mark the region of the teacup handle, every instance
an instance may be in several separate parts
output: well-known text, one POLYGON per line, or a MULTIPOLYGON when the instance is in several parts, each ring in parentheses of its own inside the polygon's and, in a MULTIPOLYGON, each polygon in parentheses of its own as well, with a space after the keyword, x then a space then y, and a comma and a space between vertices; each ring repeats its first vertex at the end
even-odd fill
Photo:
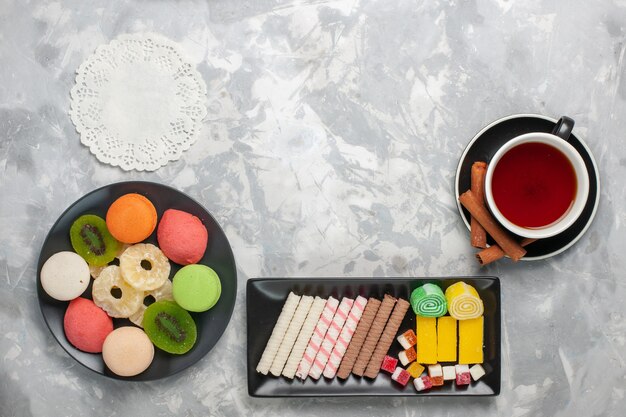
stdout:
POLYGON ((562 116, 557 122, 551 133, 554 135, 559 137, 566 141, 568 141, 572 131, 575 123, 573 119, 566 116, 562 116))

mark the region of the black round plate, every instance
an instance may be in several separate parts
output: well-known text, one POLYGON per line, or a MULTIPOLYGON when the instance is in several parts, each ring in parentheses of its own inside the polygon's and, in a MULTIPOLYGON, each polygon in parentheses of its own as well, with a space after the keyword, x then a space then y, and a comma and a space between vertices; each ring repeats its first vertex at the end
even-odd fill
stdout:
MULTIPOLYGON (((218 341, 229 323, 235 304, 237 281, 235 260, 226 236, 217 222, 200 204, 178 190, 161 184, 146 182, 123 182, 105 186, 89 193, 74 203, 63 213, 50 230, 41 250, 38 263, 37 275, 38 297, 41 311, 48 327, 59 344, 79 363, 99 374, 119 379, 141 381, 158 379, 172 375, 194 364, 208 353, 218 341), (185 355, 172 355, 155 348, 154 360, 148 369, 137 376, 125 378, 115 375, 105 367, 101 354, 85 353, 72 346, 65 337, 63 326, 64 316, 68 303, 55 300, 48 296, 42 288, 39 277, 43 263, 53 254, 60 251, 73 250, 69 239, 69 229, 76 218, 83 214, 95 214, 104 218, 109 205, 116 199, 127 193, 139 193, 148 198, 155 206, 159 220, 166 209, 173 208, 188 212, 198 217, 207 228, 209 237, 207 249, 199 263, 209 266, 216 271, 221 280, 222 292, 218 303, 211 309, 202 313, 191 313, 197 326, 198 336, 195 346, 185 355)), ((114 327, 133 325, 128 319, 114 319, 114 327)), ((170 261, 171 267, 170 280, 181 267, 170 261)), ((156 231, 144 242, 157 244, 156 231)), ((91 284, 81 296, 91 299, 91 284)))
MULTIPOLYGON (((506 117, 498 120, 485 127, 473 138, 464 151, 458 164, 455 181, 455 196, 457 200, 457 206, 462 218, 468 229, 470 228, 470 215, 458 201, 459 194, 470 188, 471 178, 471 166, 476 161, 482 161, 489 162, 495 153, 503 144, 520 135, 532 132, 551 132, 557 120, 540 115, 528 114, 521 114, 506 117)), ((600 185, 598 169, 592 154, 583 140, 572 134, 568 142, 579 152, 585 163, 589 176, 590 189, 588 199, 581 215, 575 223, 563 232, 553 237, 538 240, 526 247, 527 255, 521 259, 528 261, 543 259, 559 254, 570 247, 579 240, 591 224, 594 217, 599 203, 600 185)), ((489 245, 494 241, 488 240, 489 245)))

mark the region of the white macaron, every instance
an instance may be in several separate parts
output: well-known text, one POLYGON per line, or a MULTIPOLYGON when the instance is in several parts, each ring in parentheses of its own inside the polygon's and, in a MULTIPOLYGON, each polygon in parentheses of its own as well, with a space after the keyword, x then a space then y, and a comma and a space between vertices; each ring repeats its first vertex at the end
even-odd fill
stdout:
POLYGON ((74 252, 67 251, 63 251, 55 254, 48 258, 41 269, 40 278, 41 285, 46 293, 51 297, 57 300, 64 301, 68 301, 79 297, 87 288, 90 282, 90 273, 88 264, 83 258, 74 252))

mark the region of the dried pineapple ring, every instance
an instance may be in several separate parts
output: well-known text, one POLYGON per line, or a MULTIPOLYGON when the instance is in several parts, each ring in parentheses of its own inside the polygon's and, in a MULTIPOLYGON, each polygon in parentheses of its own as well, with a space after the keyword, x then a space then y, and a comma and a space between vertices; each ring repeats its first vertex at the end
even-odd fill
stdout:
POLYGON ((109 266, 110 265, 103 266, 99 266, 89 265, 89 269, 91 277, 95 279, 97 279, 105 268, 109 266))
POLYGON ((129 247, 120 257, 120 266, 122 277, 126 282, 137 290, 148 291, 156 289, 162 286, 169 277, 171 267, 169 261, 159 248, 154 245, 141 243, 129 247))
MULTIPOLYGON (((89 268, 91 277, 95 279, 97 279, 101 273, 107 266, 111 265, 111 263, 108 265, 100 266, 96 266, 89 264, 89 268)), ((130 245, 126 244, 122 244, 119 251, 118 252, 114 258, 119 260, 119 259, 121 255, 130 245)))
POLYGON ((92 296, 94 303, 105 311, 109 316, 119 318, 124 318, 128 317, 137 311, 143 302, 143 292, 135 289, 129 285, 123 280, 118 266, 112 265, 103 269, 98 279, 94 281, 92 289, 92 296), (115 298, 110 292, 117 287, 121 292, 121 298, 115 298))
MULTIPOLYGON (((155 302, 163 300, 168 300, 173 301, 172 282, 168 278, 163 285, 155 290, 148 291, 144 293, 143 299, 145 302, 145 298, 149 296, 153 297, 155 302)), ((142 302, 138 310, 128 318, 131 322, 140 327, 143 327, 142 323, 145 310, 146 310, 147 306, 142 302)))

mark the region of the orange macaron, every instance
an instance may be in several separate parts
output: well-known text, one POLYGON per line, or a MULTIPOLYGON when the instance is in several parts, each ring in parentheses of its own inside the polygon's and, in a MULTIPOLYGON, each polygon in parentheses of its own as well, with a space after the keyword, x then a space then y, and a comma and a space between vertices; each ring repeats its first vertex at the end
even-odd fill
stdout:
POLYGON ((136 193, 129 193, 120 197, 112 203, 107 212, 106 217, 106 224, 109 231, 116 239, 124 243, 132 244, 140 242, 150 236, 156 227, 157 223, 157 213, 153 204, 145 197, 136 193))

